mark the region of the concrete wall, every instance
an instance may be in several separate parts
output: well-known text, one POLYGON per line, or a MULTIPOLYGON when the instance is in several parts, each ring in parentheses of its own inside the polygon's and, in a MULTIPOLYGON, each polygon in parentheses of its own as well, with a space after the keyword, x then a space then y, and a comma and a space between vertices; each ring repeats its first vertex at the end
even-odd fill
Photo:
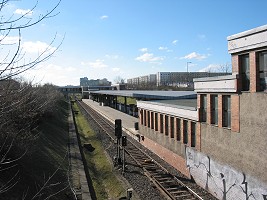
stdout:
MULTIPOLYGON (((220 128, 202 123, 201 126, 201 152, 223 166, 227 166, 229 169, 238 171, 238 175, 231 175, 236 177, 243 173, 247 177, 252 177, 257 182, 262 182, 267 186, 267 150, 266 146, 267 142, 267 93, 242 93, 240 96, 240 132, 233 132, 226 128, 220 128)), ((267 188, 259 188, 263 190, 267 188)))
POLYGON ((266 200, 267 196, 267 185, 249 175, 248 175, 229 166, 220 164, 210 157, 202 153, 198 152, 191 148, 187 147, 186 150, 186 163, 191 175, 194 179, 198 185, 209 191, 217 198, 223 200, 266 200))

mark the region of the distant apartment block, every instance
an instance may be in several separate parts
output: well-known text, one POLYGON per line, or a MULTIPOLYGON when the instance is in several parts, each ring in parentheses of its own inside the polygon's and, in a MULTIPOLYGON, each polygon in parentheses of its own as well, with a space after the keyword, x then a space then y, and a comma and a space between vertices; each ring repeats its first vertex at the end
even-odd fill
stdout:
POLYGON ((87 77, 82 77, 84 78, 80 78, 80 86, 111 86, 111 82, 109 82, 106 78, 102 79, 95 79, 97 80, 91 79, 89 81, 87 77))
POLYGON ((143 84, 156 83, 157 78, 156 74, 149 74, 151 75, 147 75, 133 78, 129 79, 127 79, 127 84, 130 85, 139 85, 143 84))

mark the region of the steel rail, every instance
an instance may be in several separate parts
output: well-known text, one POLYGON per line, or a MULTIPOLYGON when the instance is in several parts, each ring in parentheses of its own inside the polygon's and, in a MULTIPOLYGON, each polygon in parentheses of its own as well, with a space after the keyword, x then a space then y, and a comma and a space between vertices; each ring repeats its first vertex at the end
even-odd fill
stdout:
MULTIPOLYGON (((157 162, 150 156, 144 152, 136 145, 130 140, 128 140, 128 143, 125 149, 126 153, 141 167, 142 167, 145 173, 144 174, 161 190, 171 199, 175 200, 179 199, 196 200, 205 200, 175 176, 168 172, 169 171, 157 162)), ((114 141, 116 141, 115 135, 109 134, 114 132, 114 124, 108 120, 88 105, 83 102, 77 101, 80 108, 82 108, 89 116, 90 114, 92 118, 110 138, 114 141)), ((125 136, 125 133, 123 132, 125 136)))

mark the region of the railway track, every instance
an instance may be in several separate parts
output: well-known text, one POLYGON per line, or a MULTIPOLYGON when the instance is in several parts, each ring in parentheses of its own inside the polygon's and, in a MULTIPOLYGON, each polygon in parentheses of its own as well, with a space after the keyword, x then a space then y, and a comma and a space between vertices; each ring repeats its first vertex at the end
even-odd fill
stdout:
MULTIPOLYGON (((124 147, 124 149, 129 156, 136 162, 138 166, 144 170, 144 173, 155 185, 168 199, 179 200, 181 199, 186 200, 204 200, 196 193, 175 176, 170 173, 162 166, 154 160, 147 154, 138 148, 134 143, 134 141, 128 140, 127 142, 127 146, 124 147)), ((112 140, 116 141, 117 139, 114 133, 114 124, 96 111, 83 102, 77 101, 79 106, 86 114, 91 116, 91 117, 112 140)), ((125 133, 122 135, 126 135, 125 133)))

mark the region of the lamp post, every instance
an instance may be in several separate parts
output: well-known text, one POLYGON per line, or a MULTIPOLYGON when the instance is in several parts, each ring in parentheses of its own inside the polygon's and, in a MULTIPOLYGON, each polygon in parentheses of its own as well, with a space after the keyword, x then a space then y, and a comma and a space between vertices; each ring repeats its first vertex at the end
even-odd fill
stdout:
POLYGON ((189 85, 189 79, 188 68, 188 64, 193 62, 187 62, 187 88, 189 85))
POLYGON ((188 64, 193 62, 187 62, 187 74, 188 72, 188 64))

